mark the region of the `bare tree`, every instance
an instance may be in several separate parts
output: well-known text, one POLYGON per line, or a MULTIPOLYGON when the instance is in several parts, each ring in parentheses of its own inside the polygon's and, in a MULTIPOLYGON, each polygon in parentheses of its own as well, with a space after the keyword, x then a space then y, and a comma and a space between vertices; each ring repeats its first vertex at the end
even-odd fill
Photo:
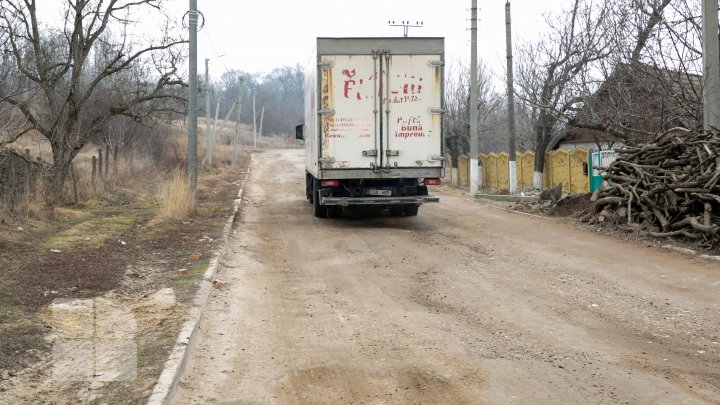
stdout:
MULTIPOLYGON (((447 150, 454 157, 469 152, 470 130, 470 113, 469 68, 461 64, 449 67, 446 74, 445 97, 445 105, 446 113, 444 121, 444 130, 447 150)), ((488 151, 488 145, 491 141, 490 137, 496 135, 495 131, 490 130, 491 122, 493 115, 500 107, 502 98, 493 90, 491 77, 486 65, 481 62, 478 67, 478 115, 479 143, 481 151, 488 151)))
MULTIPOLYGON (((650 140, 658 130, 675 125, 679 117, 677 113, 683 111, 680 115, 696 115, 701 106, 697 106, 700 92, 699 83, 688 69, 696 64, 688 53, 688 48, 682 49, 677 47, 678 43, 692 41, 693 35, 688 35, 687 24, 693 19, 682 16, 682 20, 671 24, 665 16, 672 0, 636 0, 628 3, 621 1, 617 2, 610 17, 613 25, 619 27, 612 39, 613 43, 612 54, 598 65, 598 71, 602 72, 600 85, 595 93, 587 96, 580 111, 567 119, 571 127, 583 129, 592 134, 599 146, 603 143, 612 144, 616 138, 625 143, 650 140), (674 30, 685 25, 681 35, 674 30)), ((681 1, 675 1, 675 7, 680 6, 681 1)))
POLYGON ((51 189, 47 203, 51 206, 61 197, 72 161, 88 141, 102 130, 111 118, 120 115, 139 120, 158 111, 172 110, 184 98, 178 88, 184 85, 178 73, 178 65, 182 57, 181 46, 185 41, 177 36, 167 24, 156 34, 155 39, 146 41, 131 32, 136 23, 131 17, 162 10, 162 0, 64 0, 64 26, 57 28, 45 28, 37 16, 37 0, 4 0, 0 12, 0 30, 7 32, 10 55, 23 86, 37 91, 37 97, 17 96, 2 93, 0 97, 23 116, 27 124, 10 134, 4 142, 11 142, 34 130, 48 140, 52 150, 51 189))
POLYGON ((571 7, 554 18, 548 18, 550 32, 535 42, 522 45, 518 51, 517 87, 520 99, 532 105, 532 119, 536 142, 534 187, 541 188, 542 173, 544 168, 544 152, 563 124, 563 116, 577 109, 584 96, 591 94, 597 85, 597 81, 593 80, 593 64, 610 55, 614 28, 609 19, 612 8, 611 0, 605 0, 593 2, 588 0, 574 0, 571 7))
MULTIPOLYGON (((293 132, 295 126, 303 120, 304 114, 304 70, 301 65, 279 67, 266 74, 257 73, 250 74, 236 70, 232 70, 223 74, 219 81, 212 83, 211 87, 216 89, 214 97, 221 99, 221 106, 220 115, 225 115, 227 110, 240 95, 240 77, 244 77, 241 105, 251 107, 253 94, 256 98, 257 120, 259 124, 261 110, 265 107, 263 127, 263 133, 289 134, 293 132)), ((253 124, 252 108, 243 108, 241 112, 243 122, 253 124)))

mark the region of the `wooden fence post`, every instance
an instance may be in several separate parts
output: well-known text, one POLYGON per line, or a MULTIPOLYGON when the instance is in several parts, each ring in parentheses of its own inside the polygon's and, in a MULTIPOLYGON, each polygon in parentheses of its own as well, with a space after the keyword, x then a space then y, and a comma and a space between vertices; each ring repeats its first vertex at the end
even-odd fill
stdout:
POLYGON ((114 145, 113 148, 113 177, 117 178, 118 174, 118 145, 114 145))
POLYGON ((110 144, 106 145, 106 149, 105 160, 106 158, 105 167, 104 176, 107 180, 109 177, 108 178, 109 173, 110 155, 110 144))
POLYGON ((97 157, 93 155, 92 160, 92 167, 91 184, 93 189, 95 189, 95 187, 97 180, 97 157))
POLYGON ((74 200, 75 204, 79 204, 80 200, 80 196, 78 186, 78 177, 74 164, 71 164, 70 168, 70 172, 71 176, 73 192, 74 200))
POLYGON ((15 206, 16 194, 17 182, 16 171, 15 160, 12 155, 10 155, 9 164, 9 179, 8 177, 9 192, 7 195, 9 198, 10 210, 14 211, 15 206))
POLYGON ((25 148, 25 153, 24 155, 26 162, 25 177, 24 175, 25 180, 24 189, 24 196, 26 200, 26 203, 29 203, 31 199, 31 190, 30 192, 31 182, 32 164, 30 161, 30 150, 25 148))
POLYGON ((103 149, 99 147, 98 152, 98 180, 101 181, 103 180, 103 149))

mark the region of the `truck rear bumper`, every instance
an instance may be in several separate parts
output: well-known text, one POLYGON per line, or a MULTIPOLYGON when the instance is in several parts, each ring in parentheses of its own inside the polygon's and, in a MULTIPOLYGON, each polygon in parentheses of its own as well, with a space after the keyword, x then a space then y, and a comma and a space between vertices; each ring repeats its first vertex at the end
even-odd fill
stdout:
POLYGON ((419 205, 425 203, 438 203, 440 199, 435 196, 409 196, 401 197, 322 197, 321 204, 331 206, 372 205, 400 205, 415 204, 419 205))

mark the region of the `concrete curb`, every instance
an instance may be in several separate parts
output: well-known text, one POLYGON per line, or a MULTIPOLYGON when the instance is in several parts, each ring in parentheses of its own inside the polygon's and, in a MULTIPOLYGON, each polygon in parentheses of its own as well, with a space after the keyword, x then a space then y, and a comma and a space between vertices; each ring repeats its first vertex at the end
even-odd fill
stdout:
POLYGON ((225 256, 230 235, 242 202, 242 195, 249 176, 252 159, 251 155, 247 171, 241 187, 234 202, 234 209, 223 230, 222 239, 222 246, 218 255, 211 260, 198 289, 191 309, 189 318, 184 324, 179 334, 173 349, 164 365, 163 370, 148 401, 148 405, 162 405, 169 404, 177 388, 178 381, 185 367, 188 353, 198 328, 201 316, 206 303, 212 290, 212 281, 218 269, 221 259, 225 256))
POLYGON ((535 202, 539 201, 539 198, 535 196, 525 196, 505 195, 493 194, 477 193, 473 196, 477 199, 487 199, 495 201, 516 202, 535 202))

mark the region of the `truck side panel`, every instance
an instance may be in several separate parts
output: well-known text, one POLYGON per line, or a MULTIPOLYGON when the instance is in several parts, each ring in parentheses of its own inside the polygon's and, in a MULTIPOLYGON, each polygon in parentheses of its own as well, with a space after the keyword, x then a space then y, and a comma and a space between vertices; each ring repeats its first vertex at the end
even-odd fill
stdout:
POLYGON ((304 91, 305 95, 304 100, 305 106, 304 110, 305 116, 304 127, 303 131, 306 151, 305 158, 306 171, 310 173, 317 178, 319 177, 318 156, 319 158, 318 140, 320 135, 317 123, 318 115, 317 116, 318 105, 317 92, 318 86, 317 73, 317 47, 313 53, 310 65, 306 69, 305 76, 304 91))

